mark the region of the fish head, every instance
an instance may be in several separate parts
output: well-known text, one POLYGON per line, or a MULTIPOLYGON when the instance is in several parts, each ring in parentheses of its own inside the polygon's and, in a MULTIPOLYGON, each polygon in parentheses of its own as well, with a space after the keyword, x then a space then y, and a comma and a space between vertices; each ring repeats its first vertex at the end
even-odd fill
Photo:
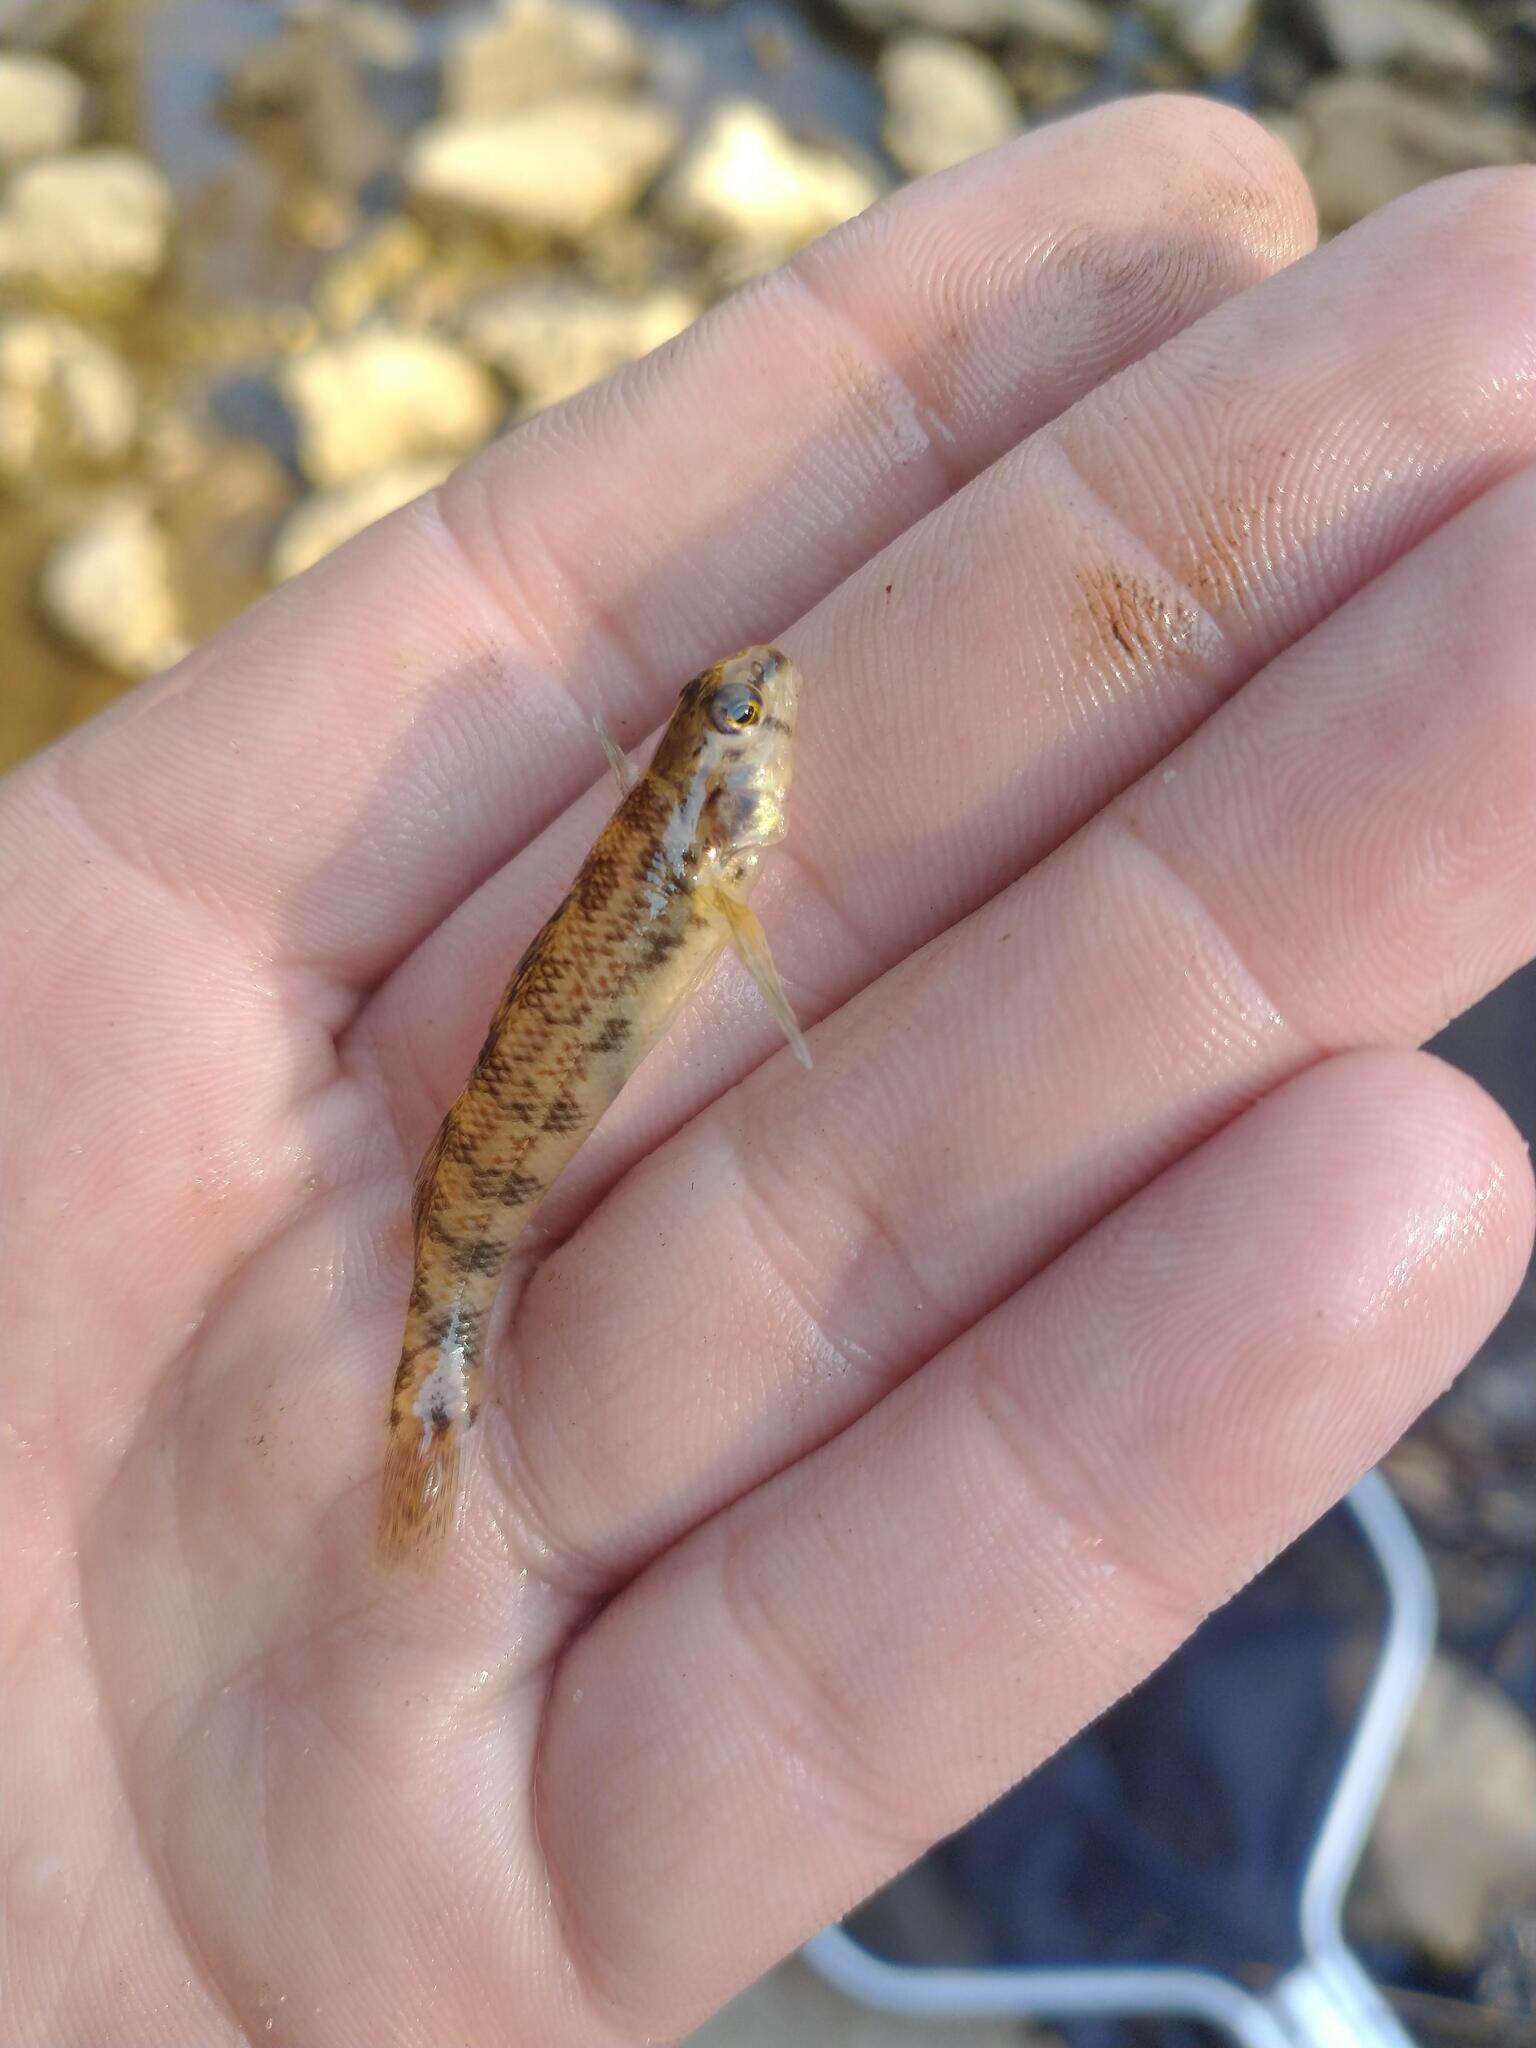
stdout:
POLYGON ((652 765, 685 794, 699 856, 724 871, 754 867, 757 853, 784 837, 801 678, 795 663, 777 647, 759 644, 715 664, 686 687, 652 765))

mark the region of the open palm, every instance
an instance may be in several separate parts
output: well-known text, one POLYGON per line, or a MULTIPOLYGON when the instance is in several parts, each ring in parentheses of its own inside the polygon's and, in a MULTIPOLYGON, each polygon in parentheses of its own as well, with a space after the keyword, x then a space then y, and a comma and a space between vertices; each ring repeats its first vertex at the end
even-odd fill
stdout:
POLYGON ((1154 100, 1070 122, 897 196, 612 383, 528 426, 11 780, 3 823, 5 1688, 0 1703, 9 1951, 6 2042, 587 2045, 675 2035, 997 1793, 1137 1678, 1373 1460, 1469 1354, 1512 1292, 1529 1246, 1531 1179, 1515 1134, 1472 1086, 1410 1049, 1536 944, 1535 182, 1515 171, 1430 188, 1299 264, 1311 221, 1295 166, 1240 115, 1154 100), (723 968, 562 1181, 506 1322, 459 1546, 430 1581, 380 1575, 371 1556, 382 1434, 407 1282, 409 1177, 521 946, 551 909, 611 803, 589 716, 637 745, 692 670, 771 635, 806 676, 790 833, 756 898, 817 1060, 802 1074, 735 965, 723 968))

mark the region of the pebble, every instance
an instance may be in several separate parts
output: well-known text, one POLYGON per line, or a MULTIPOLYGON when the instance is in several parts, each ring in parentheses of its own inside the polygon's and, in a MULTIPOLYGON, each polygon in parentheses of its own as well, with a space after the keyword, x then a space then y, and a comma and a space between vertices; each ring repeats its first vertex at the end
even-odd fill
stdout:
POLYGON ((734 98, 718 105, 656 194, 657 213, 681 232, 705 240, 750 249, 755 262, 773 261, 865 209, 880 195, 875 177, 836 152, 797 142, 764 104, 734 98))
POLYGON ((1101 55, 1107 46, 1111 30, 1111 12, 1089 0, 1013 0, 1011 29, 1022 41, 1091 60, 1101 55))
POLYGON ((493 118, 543 99, 589 90, 620 90, 639 76, 644 64, 644 45, 622 17, 598 0, 509 0, 488 19, 461 30, 451 39, 444 57, 442 103, 444 115, 456 121, 493 118))
POLYGON ((0 319, 0 471, 21 479, 55 467, 108 465, 124 456, 134 440, 138 418, 138 397, 133 377, 118 355, 81 326, 58 315, 19 312, 0 319))
POLYGON ((443 482, 454 466, 451 458, 440 457, 430 460, 394 465, 353 482, 312 496, 293 510, 280 527, 271 552, 270 576, 277 583, 299 574, 364 529, 443 482))
POLYGON ((1059 51, 1032 51, 1028 46, 1018 45, 1006 53, 1007 76, 1020 104, 1032 113, 1046 113, 1085 93, 1092 84, 1093 72, 1088 62, 1059 51))
POLYGON ((167 251, 172 212, 169 185, 158 169, 141 156, 127 150, 103 148, 37 158, 16 171, 0 200, 0 280, 74 302, 117 300, 139 294, 161 270, 167 251))
POLYGON ((342 40, 351 48, 360 63, 384 73, 407 72, 420 60, 421 39, 417 24, 386 0, 302 0, 290 0, 291 13, 333 21, 342 40))
POLYGON ((12 52, 0 54, 0 165, 14 165, 29 157, 69 149, 81 138, 86 90, 81 80, 65 66, 43 56, 12 52))
POLYGON ((1313 136, 1306 166, 1324 229, 1335 233, 1394 198, 1435 177, 1489 163, 1517 163, 1532 155, 1533 132, 1516 118, 1499 112, 1451 107, 1387 80, 1354 74, 1321 78, 1304 93, 1297 109, 1313 136))
POLYGON ((878 33, 900 28, 915 28, 957 37, 983 40, 1016 39, 1025 44, 1036 42, 1070 54, 1093 58, 1106 46, 1110 27, 1108 15, 1083 0, 839 0, 840 7, 861 27, 878 33))
POLYGON ((1442 1653, 1431 1669, 1376 1821, 1370 1852, 1371 1919, 1451 1969, 1470 1968, 1483 1958, 1492 1929, 1513 1908, 1536 1909, 1536 1730, 1505 1694, 1471 1667, 1442 1653))
POLYGON ((1489 80, 1497 66, 1493 41, 1466 10, 1442 4, 1442 0, 1309 0, 1311 12, 1337 63, 1351 70, 1392 69, 1434 77, 1451 77, 1479 83, 1489 80))
POLYGON ((519 280, 478 303, 466 315, 462 334, 468 348, 503 375, 531 410, 553 405, 665 342, 689 325, 701 309, 697 298, 665 286, 638 297, 622 296, 567 275, 547 274, 519 280))
POLYGON ((1246 59, 1258 30, 1259 0, 1144 0, 1145 11, 1160 26, 1171 42, 1207 76, 1219 76, 1237 69, 1246 59))
POLYGON ((142 500, 125 497, 99 510, 56 544, 43 563, 38 590, 39 607, 46 620, 61 635, 122 676, 135 679, 156 673, 182 657, 189 645, 175 588, 169 543, 142 500))
POLYGON ((311 480, 322 485, 348 483, 378 469, 428 455, 460 455, 482 444, 498 422, 505 407, 494 381, 485 369, 448 341, 379 326, 321 345, 283 365, 277 382, 297 428, 299 464, 311 480))
POLYGON ((988 57, 966 44, 929 34, 894 39, 881 54, 877 74, 887 107, 883 133, 887 148, 905 171, 918 176, 940 171, 1009 139, 1021 126, 1017 106, 1002 72, 988 57))
POLYGON ((659 105, 641 99, 619 100, 585 93, 547 101, 495 121, 438 122, 418 131, 407 149, 404 168, 406 187, 418 205, 488 224, 577 241, 603 221, 629 209, 675 151, 682 133, 676 117, 659 105))
POLYGON ((84 26, 97 0, 0 0, 0 47, 34 51, 57 48, 84 26))

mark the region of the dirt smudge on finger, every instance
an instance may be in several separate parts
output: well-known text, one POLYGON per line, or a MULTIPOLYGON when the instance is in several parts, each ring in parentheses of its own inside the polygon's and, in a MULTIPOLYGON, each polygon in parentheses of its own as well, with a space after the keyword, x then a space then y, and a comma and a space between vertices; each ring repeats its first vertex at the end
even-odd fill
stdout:
POLYGON ((1119 564, 1100 560, 1079 571, 1079 582, 1086 598, 1089 634, 1095 647, 1113 646, 1135 663, 1144 664, 1158 660, 1183 637, 1194 617, 1191 608, 1157 589, 1143 577, 1119 564))

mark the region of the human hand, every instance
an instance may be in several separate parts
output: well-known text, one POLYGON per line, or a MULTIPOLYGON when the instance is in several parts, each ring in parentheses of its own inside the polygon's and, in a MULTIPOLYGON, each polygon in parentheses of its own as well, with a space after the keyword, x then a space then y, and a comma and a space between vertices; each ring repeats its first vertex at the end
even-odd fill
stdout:
POLYGON ((1297 170, 1258 127, 1210 104, 1147 100, 1069 121, 898 196, 615 381, 524 428, 13 778, 4 795, 6 1683, 3 1694, 10 2043, 592 2045, 675 2035, 994 1796, 1138 1678, 1371 1463, 1473 1350, 1517 1285, 1531 1238, 1531 1175, 1515 1134, 1477 1089, 1410 1048, 1526 958, 1536 941, 1536 677, 1532 677, 1536 310, 1531 173, 1485 173, 1416 194, 1295 268, 1311 219, 1297 170), (802 1074, 730 964, 637 1077, 550 1202, 544 1257, 511 1311, 458 1544, 430 1582, 379 1575, 371 1555, 384 1421, 407 1287, 410 1172, 470 1062, 501 983, 611 807, 589 713, 636 743, 706 660, 780 637, 806 676, 790 827, 755 899, 817 1058, 802 1074))

